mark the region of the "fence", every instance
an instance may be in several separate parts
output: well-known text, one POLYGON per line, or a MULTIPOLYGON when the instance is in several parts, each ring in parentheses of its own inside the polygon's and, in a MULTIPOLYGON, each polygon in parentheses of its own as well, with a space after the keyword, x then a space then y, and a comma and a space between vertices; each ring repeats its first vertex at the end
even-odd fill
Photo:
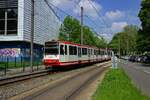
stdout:
MULTIPOLYGON (((1 75, 5 75, 9 72, 12 71, 18 72, 16 71, 19 70, 19 73, 20 71, 23 72, 30 69, 30 57, 21 57, 23 56, 17 57, 4 56, 0 56, 0 71, 1 75)), ((40 65, 42 65, 42 58, 36 57, 34 57, 33 68, 36 68, 38 70, 40 65)))

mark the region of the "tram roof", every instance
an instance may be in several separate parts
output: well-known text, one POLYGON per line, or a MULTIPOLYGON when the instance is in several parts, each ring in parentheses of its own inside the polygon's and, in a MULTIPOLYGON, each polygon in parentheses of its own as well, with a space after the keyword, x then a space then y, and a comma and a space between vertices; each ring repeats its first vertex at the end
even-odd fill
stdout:
MULTIPOLYGON (((68 41, 63 41, 59 40, 57 41, 53 40, 51 41, 47 41, 51 43, 52 42, 56 42, 60 43, 69 44, 74 46, 78 46, 88 48, 92 48, 96 49, 105 50, 104 48, 99 48, 94 46, 84 45, 79 44, 68 41)), ((111 50, 110 48, 109 48, 106 50, 111 50)))

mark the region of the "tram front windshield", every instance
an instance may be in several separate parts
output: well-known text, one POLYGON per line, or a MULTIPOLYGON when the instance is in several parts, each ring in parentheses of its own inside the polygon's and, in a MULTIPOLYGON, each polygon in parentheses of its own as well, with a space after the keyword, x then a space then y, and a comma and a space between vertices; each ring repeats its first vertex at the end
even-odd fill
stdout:
POLYGON ((45 46, 45 55, 56 55, 60 52, 58 52, 59 50, 58 45, 47 45, 49 46, 45 46))

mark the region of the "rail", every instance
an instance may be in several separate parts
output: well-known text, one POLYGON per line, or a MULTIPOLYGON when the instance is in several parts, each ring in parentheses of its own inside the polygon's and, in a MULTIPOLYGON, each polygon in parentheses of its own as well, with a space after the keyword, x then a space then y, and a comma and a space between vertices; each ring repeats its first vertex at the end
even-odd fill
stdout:
MULTIPOLYGON (((44 96, 44 94, 46 95, 45 93, 51 92, 59 87, 61 88, 61 86, 63 86, 67 84, 72 81, 78 77, 81 77, 85 75, 89 75, 90 74, 88 73, 94 72, 91 77, 89 76, 88 79, 84 80, 81 83, 80 81, 80 86, 78 83, 78 86, 73 89, 68 93, 64 93, 68 95, 64 95, 61 97, 66 97, 63 99, 68 100, 70 100, 75 97, 76 97, 76 93, 77 94, 85 87, 89 84, 97 77, 105 70, 109 67, 107 66, 110 66, 110 62, 108 62, 103 64, 102 64, 96 67, 88 69, 89 70, 85 70, 81 72, 75 74, 67 78, 61 80, 57 80, 57 82, 55 82, 52 84, 51 85, 51 86, 43 88, 42 90, 38 91, 35 92, 30 94, 31 95, 26 95, 24 98, 24 100, 38 98, 38 97, 41 98, 43 98, 39 96, 44 96)), ((56 98, 58 99, 59 97, 54 98, 56 97, 53 98, 57 99, 56 98)), ((48 93, 50 94, 52 93, 48 93)), ((53 95, 49 95, 51 96, 53 95)))
POLYGON ((0 86, 12 83, 21 81, 29 79, 38 77, 46 75, 48 75, 48 70, 44 70, 36 72, 22 74, 20 75, 11 76, 6 78, 1 78, 0 81, 0 86))

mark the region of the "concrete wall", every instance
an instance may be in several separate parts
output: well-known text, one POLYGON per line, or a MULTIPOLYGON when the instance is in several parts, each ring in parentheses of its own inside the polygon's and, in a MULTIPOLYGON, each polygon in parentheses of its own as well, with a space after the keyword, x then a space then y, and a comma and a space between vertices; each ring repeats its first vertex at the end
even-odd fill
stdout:
MULTIPOLYGON (((54 13, 48 6, 44 0, 35 0, 35 6, 34 10, 35 8, 34 15, 34 42, 38 44, 42 44, 42 46, 45 42, 46 41, 52 40, 53 39, 57 40, 58 39, 58 35, 60 26, 60 22, 54 13)), ((31 20, 32 16, 31 18, 32 7, 31 4, 32 6, 31 0, 24 0, 24 8, 25 6, 24 11, 24 37, 23 37, 25 41, 30 41, 31 27, 31 20)))
MULTIPOLYGON (((59 20, 54 13, 48 6, 45 2, 44 0, 35 0, 35 4, 34 23, 34 43, 42 45, 44 45, 45 41, 48 41, 53 39, 57 40, 58 38, 59 29, 61 24, 59 20)), ((31 26, 31 19, 32 5, 31 0, 18 0, 18 31, 17 35, 13 36, 0 36, 0 41, 25 41, 30 42, 31 26)), ((49 2, 52 0, 48 0, 49 2)))

